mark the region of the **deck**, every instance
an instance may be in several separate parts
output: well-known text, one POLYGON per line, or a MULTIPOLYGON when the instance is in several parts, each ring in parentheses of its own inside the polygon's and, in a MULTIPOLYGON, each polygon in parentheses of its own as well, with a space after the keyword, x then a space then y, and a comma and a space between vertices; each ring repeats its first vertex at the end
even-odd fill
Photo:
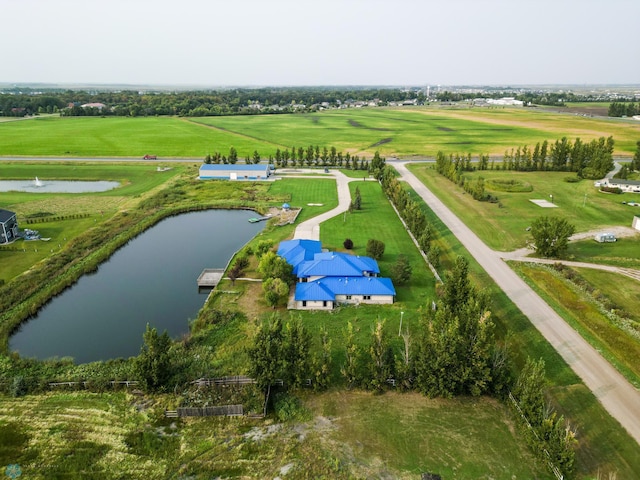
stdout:
POLYGON ((197 280, 198 287, 215 287, 219 283, 223 276, 225 269, 204 269, 199 276, 197 280))

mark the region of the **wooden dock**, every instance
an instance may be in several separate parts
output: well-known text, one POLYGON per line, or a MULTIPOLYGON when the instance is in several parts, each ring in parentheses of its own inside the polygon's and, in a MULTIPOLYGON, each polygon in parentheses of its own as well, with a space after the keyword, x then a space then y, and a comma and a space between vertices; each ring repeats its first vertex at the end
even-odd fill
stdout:
POLYGON ((199 276, 197 280, 198 287, 215 287, 219 283, 223 276, 225 269, 204 269, 199 276))

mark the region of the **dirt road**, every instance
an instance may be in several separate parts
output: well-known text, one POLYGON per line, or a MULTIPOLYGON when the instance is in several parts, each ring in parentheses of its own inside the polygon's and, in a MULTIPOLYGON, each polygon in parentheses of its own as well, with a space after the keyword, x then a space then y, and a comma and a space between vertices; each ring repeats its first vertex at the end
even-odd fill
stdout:
POLYGON ((490 249, 428 189, 407 169, 405 163, 393 163, 395 167, 406 182, 415 190, 508 296, 557 351, 599 400, 612 417, 617 420, 640 445, 640 392, 636 389, 550 307, 501 259, 500 252, 495 252, 490 249))

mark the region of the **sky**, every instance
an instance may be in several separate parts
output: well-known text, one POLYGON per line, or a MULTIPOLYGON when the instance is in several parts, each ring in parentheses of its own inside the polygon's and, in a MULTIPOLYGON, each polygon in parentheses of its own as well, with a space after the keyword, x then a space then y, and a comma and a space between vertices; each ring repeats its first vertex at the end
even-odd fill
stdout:
POLYGON ((125 84, 135 85, 236 86, 392 85, 400 86, 477 85, 640 84, 640 0, 179 0, 0 0, 0 83, 125 84))

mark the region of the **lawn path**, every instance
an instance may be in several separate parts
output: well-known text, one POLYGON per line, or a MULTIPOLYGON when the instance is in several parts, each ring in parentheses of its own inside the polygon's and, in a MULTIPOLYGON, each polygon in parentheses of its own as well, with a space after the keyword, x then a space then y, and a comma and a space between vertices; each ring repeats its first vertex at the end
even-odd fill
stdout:
POLYGON ((423 184, 406 167, 406 162, 393 164, 402 177, 421 197, 457 238, 482 267, 556 350, 601 403, 610 415, 619 422, 640 445, 640 392, 636 389, 524 282, 501 258, 502 253, 491 250, 423 184))

